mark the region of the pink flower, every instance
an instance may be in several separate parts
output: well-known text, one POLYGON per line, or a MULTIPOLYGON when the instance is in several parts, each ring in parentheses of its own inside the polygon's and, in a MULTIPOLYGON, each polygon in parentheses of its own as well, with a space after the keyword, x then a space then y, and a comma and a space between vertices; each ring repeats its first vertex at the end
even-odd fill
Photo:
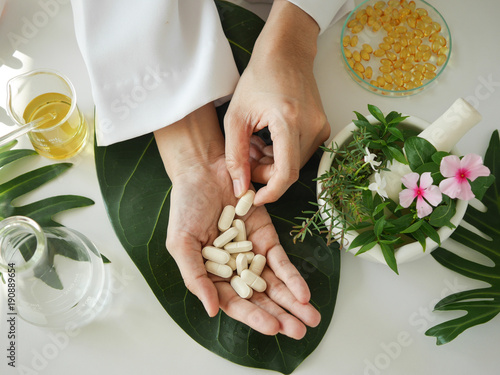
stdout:
POLYGON ((405 189, 399 193, 400 205, 406 208, 410 206, 415 198, 417 198, 416 209, 417 207, 417 217, 422 218, 430 214, 433 210, 431 206, 437 206, 442 200, 442 196, 440 190, 436 185, 432 185, 433 180, 430 172, 424 172, 421 176, 417 173, 409 173, 402 177, 401 181, 407 189, 405 189), (420 185, 417 184, 420 178, 420 185))
POLYGON ((468 154, 461 159, 455 155, 450 155, 442 158, 440 169, 441 174, 445 177, 448 177, 439 184, 440 191, 453 199, 457 198, 464 200, 469 200, 475 197, 472 191, 469 181, 473 181, 480 176, 487 176, 490 174, 490 170, 484 165, 481 157, 475 154, 468 154))

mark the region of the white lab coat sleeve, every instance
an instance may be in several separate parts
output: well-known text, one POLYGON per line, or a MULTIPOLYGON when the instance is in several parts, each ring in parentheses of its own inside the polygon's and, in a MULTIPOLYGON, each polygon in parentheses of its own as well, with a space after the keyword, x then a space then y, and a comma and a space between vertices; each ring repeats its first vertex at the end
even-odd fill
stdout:
POLYGON ((287 0, 296 5, 310 15, 318 24, 320 28, 320 35, 331 25, 336 22, 354 8, 354 0, 287 0))
POLYGON ((72 0, 75 28, 78 44, 89 73, 96 110, 96 132, 98 144, 103 146, 129 139, 152 132, 181 119, 204 104, 232 95, 239 77, 229 44, 223 32, 217 10, 213 0, 149 0, 145 1, 129 0, 112 1, 92 0, 72 0))

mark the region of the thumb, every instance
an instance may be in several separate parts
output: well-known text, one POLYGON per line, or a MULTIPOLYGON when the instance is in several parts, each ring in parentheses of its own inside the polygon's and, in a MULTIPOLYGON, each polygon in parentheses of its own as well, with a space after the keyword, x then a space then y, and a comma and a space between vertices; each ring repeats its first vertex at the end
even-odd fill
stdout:
POLYGON ((249 189, 250 181, 250 164, 249 160, 250 146, 250 140, 252 133, 251 128, 231 116, 226 116, 224 119, 224 123, 226 138, 225 142, 226 162, 226 166, 233 182, 234 195, 239 198, 249 189))

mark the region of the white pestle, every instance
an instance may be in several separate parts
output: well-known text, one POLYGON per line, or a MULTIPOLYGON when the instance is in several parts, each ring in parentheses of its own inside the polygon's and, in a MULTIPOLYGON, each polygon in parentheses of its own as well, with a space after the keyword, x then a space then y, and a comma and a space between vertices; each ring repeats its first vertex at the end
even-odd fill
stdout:
MULTIPOLYGON (((462 98, 458 98, 442 115, 418 135, 419 137, 427 140, 439 151, 449 152, 467 132, 481 121, 482 117, 475 108, 462 98)), ((389 198, 399 203, 399 192, 402 190, 401 185, 401 179, 404 175, 412 172, 409 166, 395 161, 388 167, 390 171, 381 171, 381 177, 385 178, 387 183, 385 189, 389 198)))

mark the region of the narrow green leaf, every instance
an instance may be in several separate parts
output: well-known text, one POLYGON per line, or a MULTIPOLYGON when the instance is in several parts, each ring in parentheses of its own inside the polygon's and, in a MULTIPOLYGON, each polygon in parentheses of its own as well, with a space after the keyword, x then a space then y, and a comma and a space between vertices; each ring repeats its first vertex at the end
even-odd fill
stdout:
POLYGON ((375 215, 382 211, 386 207, 391 203, 388 201, 386 202, 384 202, 376 206, 377 207, 373 210, 373 214, 375 215))
POLYGON ((411 225, 406 229, 401 231, 401 233, 412 233, 419 229, 423 223, 423 220, 419 220, 417 221, 411 225))
POLYGON ((377 241, 373 241, 364 245, 356 252, 356 256, 366 252, 372 249, 377 243, 377 241))
POLYGON ((426 236, 423 232, 423 231, 419 229, 415 231, 410 234, 419 242, 422 247, 422 248, 425 253, 426 247, 426 236))
POLYGON ((386 224, 386 220, 384 216, 382 216, 375 222, 374 227, 374 232, 377 238, 379 238, 381 235, 384 229, 384 225, 386 224))
POLYGON ((400 274, 398 272, 398 268, 393 247, 383 243, 380 243, 380 248, 381 246, 382 253, 387 264, 396 274, 400 274))
POLYGON ((361 233, 357 236, 354 239, 349 246, 349 249, 354 249, 354 248, 362 246, 377 239, 375 233, 372 231, 368 230, 361 233))
POLYGON ((400 140, 403 141, 404 141, 404 136, 402 132, 398 128, 394 127, 389 127, 388 129, 389 133, 390 133, 400 140))
MULTIPOLYGON (((71 167, 71 163, 61 163, 57 164, 51 164, 23 174, 15 178, 0 185, 0 200, 9 203, 14 199, 29 192, 50 181, 71 167)), ((6 217, 2 212, 0 206, 0 216, 6 217)))
POLYGON ((391 146, 387 146, 388 151, 389 149, 390 156, 399 162, 403 164, 408 164, 408 162, 404 154, 401 149, 393 145, 389 145, 391 146))
POLYGON ((37 155, 36 151, 25 149, 15 149, 17 150, 12 150, 3 152, 2 153, 0 149, 0 168, 10 163, 27 156, 37 155))
POLYGON ((93 200, 81 196, 71 195, 64 195, 62 196, 57 196, 44 199, 27 205, 14 208, 13 213, 15 215, 29 216, 39 224, 44 227, 60 226, 60 224, 52 220, 53 216, 63 211, 71 209, 89 206, 94 204, 93 200))
POLYGON ((368 109, 371 114, 381 123, 385 125, 386 125, 386 122, 385 117, 382 112, 378 107, 374 105, 368 104, 368 109))
POLYGON ((422 224, 421 228, 424 234, 435 242, 439 245, 441 245, 441 243, 439 235, 436 229, 434 228, 429 224, 425 221, 422 220, 422 224))

